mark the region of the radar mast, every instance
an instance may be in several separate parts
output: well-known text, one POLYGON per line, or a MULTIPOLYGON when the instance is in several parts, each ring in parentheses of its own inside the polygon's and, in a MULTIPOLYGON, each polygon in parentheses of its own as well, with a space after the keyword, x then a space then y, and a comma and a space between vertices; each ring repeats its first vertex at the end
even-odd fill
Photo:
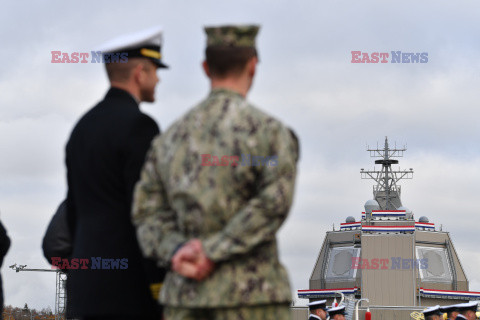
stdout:
POLYGON ((390 149, 388 142, 388 137, 385 138, 385 144, 383 149, 379 149, 377 144, 377 149, 371 149, 367 145, 367 151, 370 152, 370 157, 377 158, 383 158, 379 160, 375 160, 375 164, 381 164, 382 166, 381 170, 373 170, 373 171, 361 169, 361 179, 373 179, 378 183, 373 186, 373 192, 374 198, 378 203, 381 210, 396 210, 402 206, 400 195, 401 195, 401 186, 396 183, 402 179, 413 179, 413 169, 405 170, 400 170, 392 171, 392 164, 398 164, 399 161, 391 158, 403 157, 406 147, 390 149))

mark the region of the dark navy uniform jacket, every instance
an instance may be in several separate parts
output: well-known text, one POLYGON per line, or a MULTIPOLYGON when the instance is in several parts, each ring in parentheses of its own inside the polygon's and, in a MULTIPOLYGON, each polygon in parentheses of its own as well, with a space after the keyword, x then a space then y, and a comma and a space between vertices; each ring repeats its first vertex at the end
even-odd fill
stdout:
MULTIPOLYGON (((0 221, 0 267, 2 266, 4 257, 7 253, 11 243, 10 239, 7 234, 7 232, 2 223, 0 221)), ((3 296, 3 288, 1 276, 0 274, 0 311, 2 310, 3 306, 4 299, 3 296)))
MULTIPOLYGON (((66 147, 66 160, 68 185, 67 206, 67 217, 73 240, 73 250, 71 259, 90 259, 90 266, 88 270, 76 269, 69 270, 67 284, 68 309, 72 316, 91 316, 114 315, 133 316, 143 318, 157 315, 158 307, 150 295, 147 278, 153 274, 145 271, 145 264, 140 252, 134 229, 130 217, 133 190, 144 162, 146 153, 154 136, 159 135, 159 129, 154 120, 140 111, 138 104, 128 92, 112 87, 103 100, 86 113, 78 122, 72 132, 66 147)), ((152 260, 146 267, 152 271, 156 267, 152 260)))

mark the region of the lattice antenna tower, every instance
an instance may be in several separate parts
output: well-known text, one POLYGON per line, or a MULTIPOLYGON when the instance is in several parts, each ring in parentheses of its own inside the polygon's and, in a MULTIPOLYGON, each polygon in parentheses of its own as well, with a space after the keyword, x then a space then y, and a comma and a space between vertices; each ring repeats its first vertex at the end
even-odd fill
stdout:
POLYGON ((55 311, 55 320, 66 320, 66 303, 67 305, 66 288, 67 274, 63 270, 59 269, 35 269, 27 268, 26 269, 27 265, 19 265, 15 264, 8 267, 18 272, 24 271, 37 272, 56 272, 56 288, 55 311))
POLYGON ((403 179, 413 179, 413 169, 405 170, 398 169, 394 171, 392 168, 393 163, 398 165, 399 161, 393 158, 403 157, 404 152, 407 150, 405 145, 403 148, 397 148, 396 143, 393 149, 389 148, 388 137, 386 137, 384 147, 383 149, 379 149, 378 144, 376 149, 372 149, 367 145, 367 150, 372 158, 382 158, 379 160, 375 160, 375 164, 381 164, 382 166, 381 170, 365 170, 362 168, 360 172, 362 179, 372 179, 377 182, 373 187, 373 192, 374 198, 380 206, 380 210, 395 210, 402 206, 401 199, 401 186, 397 183, 403 179))

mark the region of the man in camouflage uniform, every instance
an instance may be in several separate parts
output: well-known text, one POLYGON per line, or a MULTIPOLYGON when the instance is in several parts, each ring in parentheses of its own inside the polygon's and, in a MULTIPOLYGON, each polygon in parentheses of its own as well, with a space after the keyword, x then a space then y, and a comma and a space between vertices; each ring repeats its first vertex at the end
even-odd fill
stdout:
POLYGON ((167 132, 154 140, 135 190, 133 210, 132 214, 140 245, 145 256, 156 259, 158 264, 172 269, 166 276, 160 298, 165 307, 166 320, 189 319, 227 320, 244 319, 290 319, 291 293, 287 273, 278 258, 276 233, 287 216, 293 197, 298 151, 298 142, 293 133, 280 122, 248 103, 245 97, 251 86, 258 61, 255 45, 258 26, 224 26, 205 29, 207 34, 206 62, 202 65, 211 82, 211 91, 208 97, 171 126, 167 132))

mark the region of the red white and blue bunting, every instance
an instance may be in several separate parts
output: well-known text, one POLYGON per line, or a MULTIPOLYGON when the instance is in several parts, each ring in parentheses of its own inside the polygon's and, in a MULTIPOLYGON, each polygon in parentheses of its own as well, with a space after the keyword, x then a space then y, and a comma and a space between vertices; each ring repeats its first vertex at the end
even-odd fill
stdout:
POLYGON ((415 222, 415 227, 418 229, 435 230, 435 224, 433 223, 429 223, 415 222))
POLYGON ((372 217, 405 217, 406 213, 405 210, 373 210, 372 213, 372 217))
POLYGON ((430 223, 415 223, 415 225, 405 226, 382 226, 370 225, 368 226, 364 225, 360 222, 354 222, 350 223, 340 223, 340 230, 343 231, 356 229, 360 229, 365 232, 386 232, 384 233, 393 232, 414 232, 416 228, 423 230, 434 230, 434 224, 430 223))
POLYGON ((424 297, 434 298, 451 299, 459 299, 472 300, 476 300, 480 299, 480 292, 466 291, 460 291, 440 290, 436 290, 420 288, 420 295, 424 297))
POLYGON ((361 222, 354 222, 350 223, 341 223, 340 226, 340 230, 345 230, 353 228, 361 228, 361 222))
POLYGON ((349 295, 356 294, 359 288, 355 287, 353 288, 342 288, 328 289, 306 290, 298 290, 297 294, 299 299, 300 298, 309 299, 315 298, 328 297, 332 297, 337 296, 338 298, 338 292, 340 292, 344 294, 345 295, 349 295))
POLYGON ((411 226, 362 226, 362 231, 367 232, 386 232, 384 233, 393 232, 414 232, 415 230, 415 226, 413 225, 411 226))
MULTIPOLYGON (((404 218, 406 215, 406 211, 404 210, 373 210, 372 212, 372 216, 373 218, 392 217, 400 217, 404 218)), ((362 212, 362 220, 366 219, 366 213, 364 212, 362 212)))
POLYGON ((414 232, 415 230, 415 226, 362 226, 362 231, 369 232, 414 232))

